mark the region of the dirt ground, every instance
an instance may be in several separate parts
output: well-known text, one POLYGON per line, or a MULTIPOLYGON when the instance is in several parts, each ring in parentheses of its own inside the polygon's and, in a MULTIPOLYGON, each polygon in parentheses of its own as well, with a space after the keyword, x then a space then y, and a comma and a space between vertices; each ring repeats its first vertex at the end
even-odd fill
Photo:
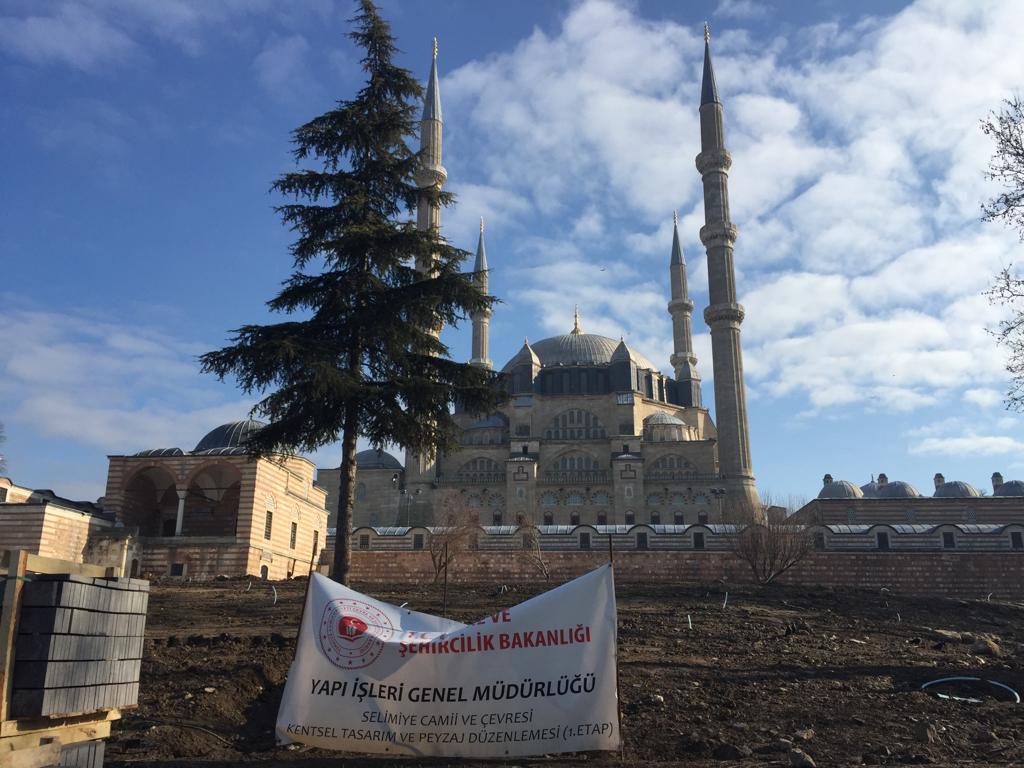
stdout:
MULTIPOLYGON (((979 704, 945 699, 918 690, 925 681, 952 675, 992 678, 1024 692, 1024 604, 905 598, 887 593, 750 587, 730 591, 726 605, 723 587, 618 586, 621 710, 625 746, 622 754, 596 753, 525 760, 575 766, 587 764, 800 765, 797 748, 819 765, 1024 765, 1024 706, 990 698, 979 704)), ((305 582, 275 583, 277 604, 270 583, 244 580, 185 585, 153 584, 139 707, 125 712, 107 745, 107 765, 160 766, 205 764, 226 767, 254 763, 310 768, 339 765, 339 753, 275 747, 273 726, 290 660, 305 582)), ((452 586, 448 596, 450 617, 466 622, 522 601, 540 589, 452 586)), ((364 590, 378 598, 426 612, 441 612, 441 589, 431 586, 364 590)), ((437 766, 470 761, 344 756, 346 766, 376 768, 397 763, 437 766)))

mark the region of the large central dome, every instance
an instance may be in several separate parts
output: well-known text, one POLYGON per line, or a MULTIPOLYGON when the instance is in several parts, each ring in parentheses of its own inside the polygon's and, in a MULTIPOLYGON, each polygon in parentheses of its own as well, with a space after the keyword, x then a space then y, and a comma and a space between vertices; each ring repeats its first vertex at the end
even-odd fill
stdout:
MULTIPOLYGON (((595 334, 571 333, 547 338, 530 345, 544 368, 549 367, 581 365, 603 365, 610 364, 612 356, 619 343, 611 338, 595 334)), ((657 370, 655 366, 642 355, 630 349, 630 356, 637 368, 657 370)), ((509 371, 511 359, 502 370, 509 371)))

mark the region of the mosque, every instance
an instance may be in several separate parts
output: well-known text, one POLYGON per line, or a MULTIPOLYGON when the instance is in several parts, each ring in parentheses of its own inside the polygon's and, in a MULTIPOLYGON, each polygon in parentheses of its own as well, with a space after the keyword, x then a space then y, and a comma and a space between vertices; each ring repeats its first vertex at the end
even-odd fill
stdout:
MULTIPOLYGON (((371 450, 358 454, 354 526, 425 525, 440 521, 440 511, 453 503, 475 511, 481 525, 520 524, 685 524, 747 519, 760 511, 751 459, 740 336, 744 310, 737 300, 732 254, 738 231, 730 219, 727 177, 732 158, 726 148, 722 105, 715 83, 709 40, 706 32, 700 108, 701 148, 695 163, 704 183, 705 223, 699 234, 707 253, 710 303, 703 312, 711 333, 716 424, 702 400, 700 376, 692 342, 691 318, 694 306, 688 294, 687 271, 676 222, 668 260, 667 309, 672 321, 674 347, 668 357, 672 377, 622 340, 585 332, 578 308, 573 326, 564 334, 524 344, 501 367, 510 396, 506 405, 484 417, 456 413, 461 433, 459 451, 432 458, 407 451, 402 462, 387 452, 371 450)), ((421 152, 428 162, 419 179, 421 189, 441 189, 448 177, 442 163, 443 124, 435 47, 421 122, 421 152)), ((492 369, 488 337, 490 313, 473 315, 470 364, 492 369)), ((431 195, 421 196, 416 223, 421 230, 440 226, 440 209, 431 195)), ((322 469, 316 482, 328 492, 327 509, 336 509, 340 469, 322 469)), ((482 221, 474 267, 486 292, 489 266, 482 221)), ((425 274, 430 263, 417 265, 425 274)))

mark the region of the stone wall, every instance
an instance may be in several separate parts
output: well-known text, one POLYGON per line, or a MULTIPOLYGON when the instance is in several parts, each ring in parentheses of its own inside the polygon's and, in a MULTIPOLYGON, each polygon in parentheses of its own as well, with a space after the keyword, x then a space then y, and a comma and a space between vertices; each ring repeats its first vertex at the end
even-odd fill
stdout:
MULTIPOLYGON (((985 599, 990 593, 993 598, 1020 600, 1024 594, 1024 553, 1018 552, 891 552, 813 553, 778 580, 782 584, 841 588, 888 589, 897 594, 985 599)), ((709 585, 724 579, 726 583, 751 584, 749 567, 729 552, 673 552, 615 552, 616 578, 621 582, 640 583, 649 582, 709 585)), ((428 551, 352 551, 352 581, 361 585, 431 582, 435 576, 428 551)), ((523 583, 544 581, 540 570, 524 551, 512 552, 478 552, 466 554, 451 567, 448 580, 461 583, 523 583)), ((597 550, 590 552, 544 552, 552 586, 582 574, 607 559, 606 553, 597 550)))

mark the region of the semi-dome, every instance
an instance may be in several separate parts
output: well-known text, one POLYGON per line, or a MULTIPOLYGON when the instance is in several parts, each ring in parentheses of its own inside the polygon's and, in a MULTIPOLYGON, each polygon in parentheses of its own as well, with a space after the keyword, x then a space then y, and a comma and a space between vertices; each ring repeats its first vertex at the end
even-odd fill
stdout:
POLYGON ((644 425, 662 425, 685 426, 685 422, 678 418, 662 411, 657 411, 644 419, 644 425))
POLYGON ((266 423, 250 419, 223 424, 210 431, 196 446, 193 453, 201 453, 215 451, 219 452, 244 453, 244 446, 251 436, 264 427, 266 423))
POLYGON ((1024 496, 1024 481, 1018 480, 1011 480, 1003 483, 994 490, 993 495, 1005 497, 1010 496, 1024 496))
POLYGON ((378 469, 403 470, 404 468, 397 458, 386 451, 375 449, 367 449, 356 454, 356 461, 357 469, 361 470, 378 469))
POLYGON ((818 499, 844 499, 861 498, 865 495, 861 489, 851 482, 843 480, 839 480, 830 482, 823 487, 817 496, 818 499))
POLYGON ((959 498, 978 497, 981 495, 976 488, 968 483, 961 481, 946 481, 937 486, 933 496, 937 498, 959 498))
POLYGON ((914 498, 922 496, 915 487, 908 483, 903 481, 892 481, 879 486, 877 494, 877 498, 883 498, 887 499, 898 498, 914 498))
MULTIPOLYGON (((541 340, 530 346, 544 368, 562 366, 585 365, 605 365, 610 364, 616 349, 620 342, 598 334, 570 333, 541 340)), ((640 369, 658 370, 651 362, 634 350, 629 349, 630 359, 640 369)), ((505 365, 503 370, 508 371, 512 369, 515 358, 505 365)))

